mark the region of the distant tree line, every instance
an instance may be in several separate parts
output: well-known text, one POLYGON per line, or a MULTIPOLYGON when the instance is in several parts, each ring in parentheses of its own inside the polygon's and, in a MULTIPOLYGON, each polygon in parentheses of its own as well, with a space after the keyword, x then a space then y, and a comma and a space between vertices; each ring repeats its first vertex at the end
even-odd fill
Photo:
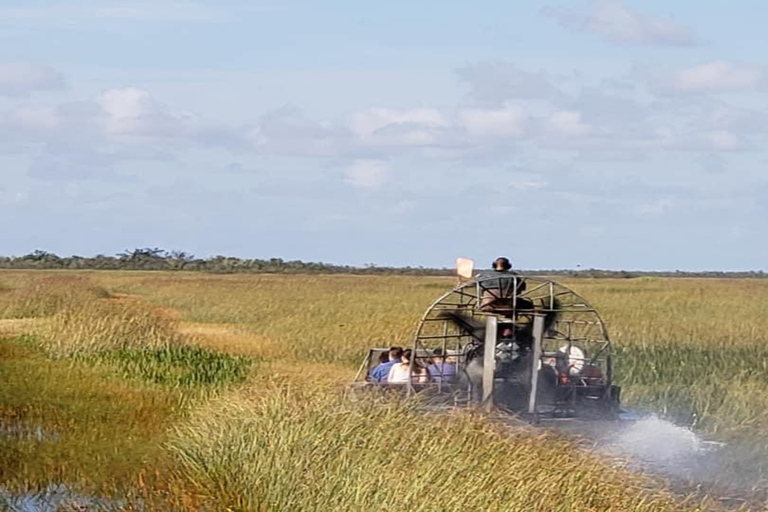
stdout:
MULTIPOLYGON (((200 258, 184 251, 168 251, 158 248, 139 248, 128 250, 113 256, 99 255, 91 257, 73 256, 62 257, 40 249, 26 255, 17 257, 0 257, 0 269, 27 269, 114 270, 177 271, 194 271, 216 273, 337 274, 446 276, 454 275, 454 270, 446 268, 396 267, 378 266, 371 264, 360 267, 294 260, 288 261, 279 258, 263 259, 247 259, 223 256, 200 258)), ((695 272, 679 271, 619 271, 595 269, 565 270, 559 269, 521 270, 523 274, 568 277, 607 278, 632 278, 645 276, 672 277, 753 278, 768 278, 768 273, 761 271, 728 272, 716 271, 695 272)))
POLYGON ((197 258, 192 254, 182 251, 168 251, 158 248, 139 248, 119 253, 115 256, 99 255, 91 257, 73 256, 62 257, 46 251, 38 250, 26 255, 17 257, 0 257, 0 269, 61 269, 84 270, 133 270, 156 271, 198 271, 214 273, 264 273, 345 274, 381 274, 424 275, 452 275, 454 270, 417 267, 382 267, 371 265, 360 267, 313 262, 293 261, 286 261, 280 258, 262 259, 247 259, 224 256, 215 256, 207 258, 197 258))

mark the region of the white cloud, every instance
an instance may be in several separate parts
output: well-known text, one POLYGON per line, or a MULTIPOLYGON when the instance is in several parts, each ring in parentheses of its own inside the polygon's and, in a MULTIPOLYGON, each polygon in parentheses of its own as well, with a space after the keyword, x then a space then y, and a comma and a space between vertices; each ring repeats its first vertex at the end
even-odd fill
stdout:
POLYGON ((400 125, 425 129, 446 127, 450 124, 447 118, 438 110, 429 108, 422 108, 401 110, 381 108, 370 108, 353 114, 351 124, 354 134, 363 139, 370 139, 383 129, 393 126, 400 125))
POLYGON ((764 68, 757 66, 739 64, 723 61, 712 62, 688 68, 677 70, 663 80, 662 85, 675 91, 694 93, 744 91, 760 89, 766 86, 766 74, 764 68))
POLYGON ((107 132, 118 134, 123 133, 137 133, 146 128, 157 112, 150 95, 147 91, 135 88, 125 88, 121 89, 111 89, 98 96, 95 101, 101 107, 108 117, 107 132))
POLYGON ((165 144, 171 141, 182 144, 191 143, 206 146, 239 146, 247 144, 245 134, 237 134, 230 128, 217 126, 199 118, 195 113, 170 110, 156 101, 148 91, 133 87, 109 89, 90 102, 99 112, 90 114, 89 123, 99 125, 103 135, 109 135, 111 140, 133 145, 140 144, 153 144, 160 140, 165 144))
POLYGON ((461 109, 458 115, 461 125, 473 136, 486 137, 520 137, 525 134, 529 116, 523 108, 512 104, 506 103, 501 109, 483 109, 473 108, 461 109))
POLYGON ((553 84, 549 75, 543 71, 535 72, 527 72, 508 62, 489 63, 485 62, 466 66, 456 70, 459 80, 466 83, 470 86, 472 96, 480 101, 498 105, 513 99, 552 99, 560 97, 563 93, 553 84))
POLYGON ((246 131, 245 137, 250 145, 258 151, 267 154, 276 154, 306 156, 336 156, 351 150, 351 136, 349 131, 332 123, 325 121, 318 121, 309 117, 301 110, 292 106, 286 106, 270 111, 261 116, 257 124, 246 131))
POLYGON ((380 160, 357 160, 345 170, 345 181, 356 187, 372 189, 380 187, 385 182, 389 169, 388 163, 380 160))
POLYGON ((668 18, 637 12, 614 0, 593 0, 588 8, 576 9, 565 7, 547 7, 542 10, 544 14, 555 19, 564 27, 582 32, 599 35, 612 42, 624 44, 684 46, 698 44, 697 38, 690 28, 668 18))
POLYGON ((557 111, 550 115, 546 123, 546 128, 548 133, 558 136, 569 137, 582 137, 588 135, 592 132, 592 127, 582 121, 582 116, 580 112, 567 110, 557 111))
POLYGON ((24 63, 5 62, 0 64, 0 95, 7 95, 11 96, 24 95, 34 91, 57 90, 64 87, 64 79, 62 74, 51 68, 24 63))

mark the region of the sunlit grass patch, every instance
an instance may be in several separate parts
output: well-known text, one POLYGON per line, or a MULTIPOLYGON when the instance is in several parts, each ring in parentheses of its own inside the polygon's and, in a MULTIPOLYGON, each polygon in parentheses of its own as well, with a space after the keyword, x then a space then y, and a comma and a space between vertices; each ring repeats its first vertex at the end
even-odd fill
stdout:
POLYGON ((461 510, 590 510, 611 511, 637 510, 658 511, 687 510, 663 491, 647 491, 646 480, 615 468, 575 449, 568 441, 529 429, 506 430, 472 414, 424 415, 399 402, 350 404, 334 393, 311 391, 286 385, 269 385, 225 395, 200 409, 175 430, 168 444, 190 481, 196 482, 225 508, 256 511, 291 510, 359 510, 382 505, 399 510, 428 511, 461 510))
POLYGON ((16 288, 0 293, 0 318, 27 318, 42 317, 54 314, 65 308, 84 304, 92 301, 109 297, 108 291, 87 278, 80 276, 49 276, 32 280, 16 288))
POLYGON ((13 319, 0 319, 0 337, 12 337, 21 335, 25 333, 32 332, 38 319, 22 318, 15 318, 13 319))
POLYGON ((121 376, 131 379, 137 378, 153 384, 176 387, 223 385, 242 382, 247 378, 251 363, 250 358, 228 355, 200 347, 184 346, 158 349, 130 348, 105 351, 86 359, 114 367, 121 376))
POLYGON ((230 324, 210 324, 204 323, 182 322, 179 326, 179 332, 185 336, 190 344, 232 354, 248 356, 262 360, 272 360, 279 359, 285 355, 285 348, 283 344, 263 335, 250 332, 236 325, 230 324))
POLYGON ((144 348, 158 350, 181 346, 184 342, 181 334, 177 331, 175 320, 158 312, 153 306, 136 301, 92 301, 85 304, 65 309, 47 320, 39 330, 42 345, 49 354, 59 357, 92 354, 104 351, 144 348))

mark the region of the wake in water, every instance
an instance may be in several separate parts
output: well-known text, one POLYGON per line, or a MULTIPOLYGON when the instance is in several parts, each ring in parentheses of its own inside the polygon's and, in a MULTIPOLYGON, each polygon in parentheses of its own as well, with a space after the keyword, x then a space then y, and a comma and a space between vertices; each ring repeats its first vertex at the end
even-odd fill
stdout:
POLYGON ((605 453, 626 459, 630 464, 634 463, 643 468, 679 477, 689 477, 701 467, 702 462, 715 456, 725 445, 714 441, 706 441, 692 431, 655 416, 650 416, 646 418, 628 422, 616 431, 608 434, 605 438, 598 440, 600 449, 605 453))
POLYGON ((674 488, 686 492, 695 491, 734 505, 745 503, 764 503, 768 497, 768 446, 744 443, 723 443, 705 439, 688 428, 680 426, 654 415, 644 417, 636 417, 627 421, 588 423, 567 426, 567 429, 590 441, 594 450, 612 458, 618 465, 668 478, 674 488))

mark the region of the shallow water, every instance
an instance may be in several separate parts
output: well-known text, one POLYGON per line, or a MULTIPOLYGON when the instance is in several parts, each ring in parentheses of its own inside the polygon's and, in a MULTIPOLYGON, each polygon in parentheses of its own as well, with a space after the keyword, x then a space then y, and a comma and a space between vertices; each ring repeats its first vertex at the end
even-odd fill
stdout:
POLYGON ((554 427, 578 435, 592 451, 611 457, 616 465, 666 478, 674 489, 687 493, 693 492, 703 495, 708 495, 724 504, 737 506, 745 503, 764 504, 768 498, 768 447, 746 442, 728 444, 709 439, 684 426, 677 425, 656 415, 634 415, 626 415, 621 421, 609 422, 564 422, 554 427))
POLYGON ((703 459, 710 458, 726 446, 722 443, 705 440, 689 429, 672 423, 656 416, 625 422, 619 430, 609 433, 599 441, 599 447, 603 452, 623 458, 640 466, 675 476, 688 476, 695 472, 703 459))
POLYGON ((48 431, 39 425, 34 425, 30 426, 14 423, 9 424, 5 423, 0 423, 0 438, 19 440, 50 441, 56 441, 60 437, 58 433, 48 431))
POLYGON ((14 494, 0 487, 0 509, 12 512, 36 512, 79 511, 118 511, 124 509, 124 505, 120 503, 96 498, 91 496, 75 493, 66 486, 61 484, 52 484, 43 491, 14 494))

